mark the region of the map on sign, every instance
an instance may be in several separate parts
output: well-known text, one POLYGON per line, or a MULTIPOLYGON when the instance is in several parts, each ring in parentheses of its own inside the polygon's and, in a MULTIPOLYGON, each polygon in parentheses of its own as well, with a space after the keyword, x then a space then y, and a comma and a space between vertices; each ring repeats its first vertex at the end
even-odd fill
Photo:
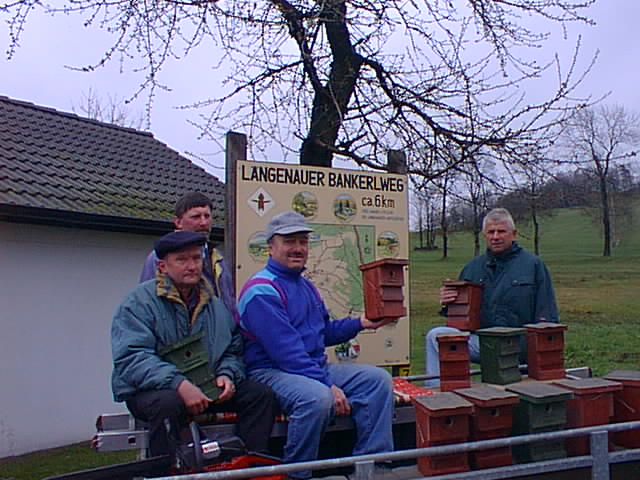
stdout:
MULTIPOLYGON (((312 280, 329 310, 332 319, 339 319, 349 316, 358 316, 363 310, 363 298, 362 275, 358 266, 375 260, 375 228, 371 226, 318 224, 310 223, 315 231, 310 235, 309 254, 305 276, 312 280)), ((264 264, 268 258, 268 248, 263 231, 259 232, 250 239, 248 246, 250 256, 260 264, 264 264)))
POLYGON ((309 257, 306 274, 313 281, 329 310, 332 319, 339 319, 348 316, 358 316, 363 310, 362 275, 358 267, 362 264, 371 262, 375 260, 375 230, 373 226, 364 226, 313 224, 314 232, 311 236, 309 257))

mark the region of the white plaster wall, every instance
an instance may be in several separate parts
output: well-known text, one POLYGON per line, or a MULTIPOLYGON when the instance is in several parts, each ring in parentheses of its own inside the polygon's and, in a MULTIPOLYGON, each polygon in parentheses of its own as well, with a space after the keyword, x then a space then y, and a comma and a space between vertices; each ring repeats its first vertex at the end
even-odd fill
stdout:
POLYGON ((126 411, 125 405, 113 403, 110 386, 111 361, 110 342, 111 315, 126 293, 135 286, 144 260, 156 237, 152 236, 0 222, 0 458, 90 439, 95 431, 94 422, 99 413, 126 411))

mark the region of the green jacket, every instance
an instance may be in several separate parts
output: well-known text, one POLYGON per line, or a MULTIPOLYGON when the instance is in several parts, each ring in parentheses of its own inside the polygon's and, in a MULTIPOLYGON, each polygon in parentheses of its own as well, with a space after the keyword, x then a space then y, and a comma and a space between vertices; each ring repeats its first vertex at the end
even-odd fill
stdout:
POLYGON ((161 359, 158 353, 163 347, 173 344, 191 335, 204 331, 210 364, 214 376, 226 375, 236 384, 246 377, 242 358, 242 340, 236 324, 220 299, 214 296, 211 285, 203 279, 200 284, 200 297, 191 319, 188 318, 188 309, 168 276, 159 273, 155 279, 141 283, 126 297, 114 314, 111 332, 112 351, 114 366, 112 376, 112 388, 115 401, 124 401, 132 394, 142 390, 175 389, 185 377, 179 372, 176 366, 161 359))
POLYGON ((481 311, 481 328, 497 326, 518 327, 528 323, 547 322, 558 322, 559 318, 552 281, 549 272, 540 258, 524 250, 515 241, 509 250, 499 255, 494 255, 489 251, 483 255, 477 257, 467 264, 459 275, 459 279, 476 282, 483 284, 481 311))

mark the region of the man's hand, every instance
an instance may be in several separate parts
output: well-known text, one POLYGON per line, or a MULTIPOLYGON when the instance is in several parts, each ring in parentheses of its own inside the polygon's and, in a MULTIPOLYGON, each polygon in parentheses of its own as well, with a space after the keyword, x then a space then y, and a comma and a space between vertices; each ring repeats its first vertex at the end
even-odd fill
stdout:
POLYGON ((234 384, 228 376, 224 375, 221 375, 216 378, 216 384, 218 388, 222 389, 222 393, 218 397, 217 402, 224 402, 231 399, 235 393, 236 389, 234 384))
POLYGON ((366 317, 364 313, 360 316, 360 322, 362 327, 366 329, 376 329, 383 326, 393 322, 397 320, 397 318, 384 318, 380 320, 374 322, 370 320, 366 317))
POLYGON ((335 385, 330 386, 334 399, 334 403, 336 415, 341 416, 345 416, 351 414, 351 407, 343 391, 335 385))
POLYGON ((439 290, 439 294, 440 304, 443 306, 451 303, 455 301, 458 295, 458 290, 454 287, 448 287, 442 286, 439 290))
POLYGON ((200 414, 207 408, 212 400, 208 397, 196 386, 187 380, 183 380, 179 385, 177 389, 178 394, 184 403, 188 413, 193 416, 200 414))

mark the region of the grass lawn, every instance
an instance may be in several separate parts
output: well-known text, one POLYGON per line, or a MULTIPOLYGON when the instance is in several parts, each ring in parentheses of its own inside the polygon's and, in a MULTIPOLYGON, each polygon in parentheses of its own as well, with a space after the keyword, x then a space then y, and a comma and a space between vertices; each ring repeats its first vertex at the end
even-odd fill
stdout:
POLYGON ((0 460, 0 480, 38 480, 51 476, 92 468, 135 460, 136 455, 135 451, 99 453, 91 449, 88 441, 72 445, 0 460))
MULTIPOLYGON (((640 317, 638 313, 640 285, 640 228, 634 225, 614 249, 612 258, 601 257, 602 244, 597 229, 581 209, 565 209, 556 212, 554 216, 543 218, 541 226, 541 256, 551 272, 557 295, 561 322, 567 324, 565 357, 567 367, 591 366, 595 375, 602 375, 614 369, 640 369, 640 317)), ((441 251, 413 251, 410 258, 411 298, 411 350, 412 373, 422 373, 424 368, 424 333, 433 326, 444 323, 438 315, 439 306, 437 291, 443 278, 456 278, 460 270, 473 254, 472 236, 467 233, 456 233, 450 237, 450 255, 444 260, 441 251)), ((527 225, 521 225, 518 242, 524 247, 532 251, 532 239, 527 225)), ((640 204, 636 203, 636 216, 640 219, 640 204)))
MULTIPOLYGON (((613 257, 605 258, 601 256, 602 247, 597 227, 578 209, 564 209, 542 219, 541 255, 551 272, 555 284, 562 323, 567 324, 565 357, 567 367, 591 366, 595 375, 602 375, 614 369, 640 369, 640 317, 637 312, 640 305, 640 227, 632 224, 613 252, 613 257)), ((438 315, 439 306, 437 291, 442 279, 455 278, 462 267, 473 255, 472 235, 458 232, 450 237, 450 257, 442 260, 440 251, 412 251, 410 260, 411 298, 411 352, 412 374, 424 373, 424 335, 430 327, 444 323, 438 315)), ((0 460, 0 479, 31 480, 97 466, 133 460, 135 455, 131 452, 95 453, 85 443, 9 459, 0 460)), ((527 225, 520 225, 520 244, 529 250, 533 248, 527 225)), ((640 220, 640 203, 636 203, 635 216, 640 220)))

